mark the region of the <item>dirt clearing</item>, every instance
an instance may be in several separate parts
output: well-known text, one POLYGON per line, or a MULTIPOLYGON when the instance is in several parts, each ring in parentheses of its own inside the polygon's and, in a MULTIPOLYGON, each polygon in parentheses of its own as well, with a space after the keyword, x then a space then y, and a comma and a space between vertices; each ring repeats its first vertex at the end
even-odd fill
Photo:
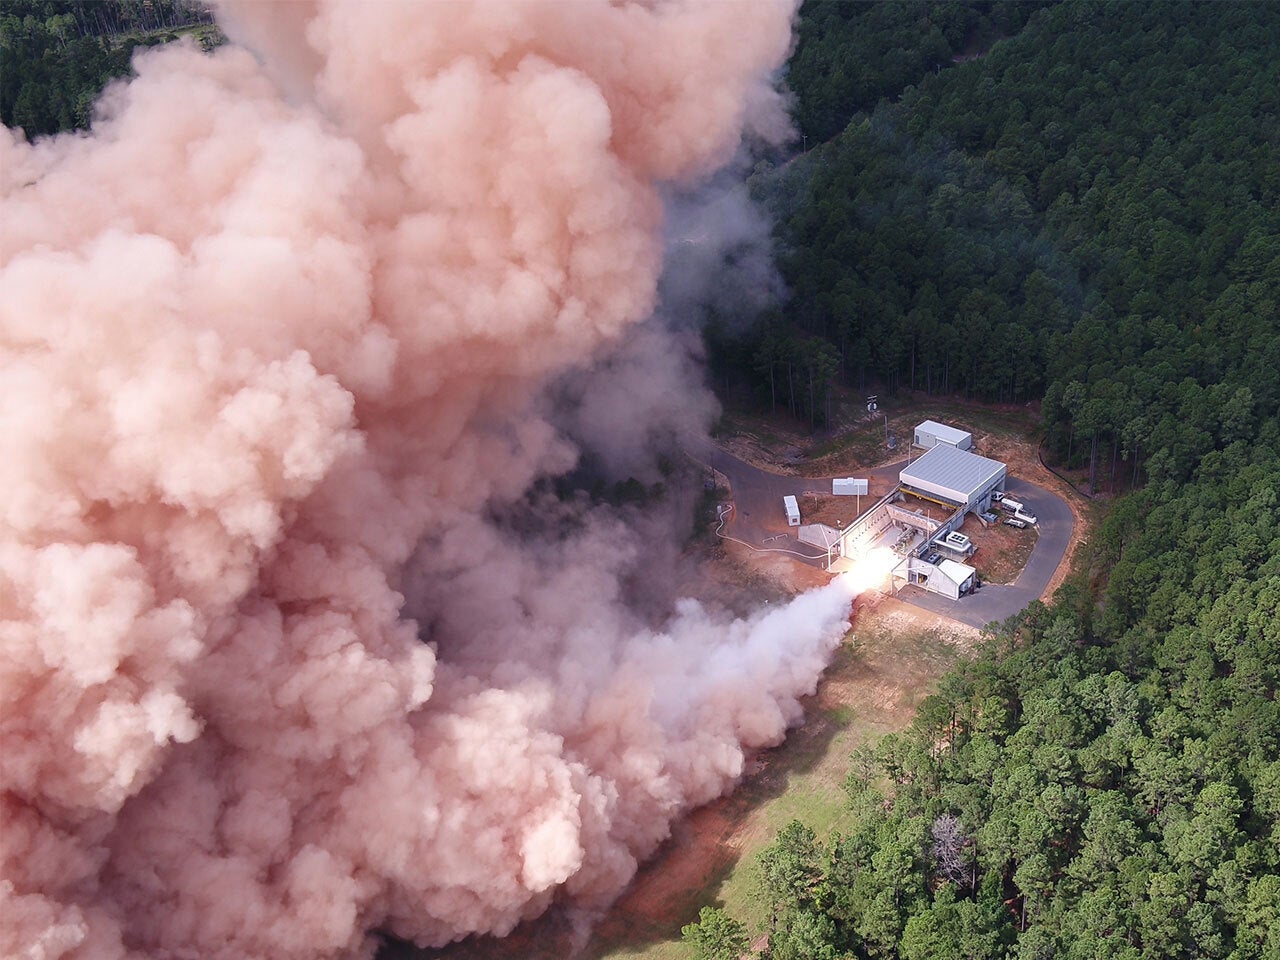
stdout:
POLYGON ((965 562, 975 567, 985 583, 1013 584, 1025 566, 1039 538, 1038 529, 1034 526, 1018 529, 1004 523, 1005 514, 997 510, 1000 519, 993 523, 984 523, 971 514, 965 518, 961 531, 971 539, 978 550, 965 562))

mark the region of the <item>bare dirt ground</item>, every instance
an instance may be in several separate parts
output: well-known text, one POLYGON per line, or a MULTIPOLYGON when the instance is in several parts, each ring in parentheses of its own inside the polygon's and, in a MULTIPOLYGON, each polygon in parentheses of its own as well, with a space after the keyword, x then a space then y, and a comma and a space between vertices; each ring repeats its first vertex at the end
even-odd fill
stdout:
POLYGON ((1012 584, 1026 565, 1039 537, 1037 527, 1019 529, 1003 524, 1004 514, 996 511, 1001 518, 995 523, 985 524, 972 515, 967 516, 960 530, 978 547, 975 554, 966 562, 975 567, 984 581, 989 583, 1012 584))
POLYGON ((837 528, 845 527, 859 515, 859 506, 864 511, 868 509, 890 490, 892 485, 889 481, 876 478, 869 481, 869 494, 861 497, 824 495, 820 496, 805 495, 799 499, 802 520, 805 524, 820 523, 837 528))
POLYGON ((804 434, 797 432, 793 421, 783 417, 748 417, 726 414, 722 422, 720 434, 716 438, 716 442, 729 452, 743 461, 766 470, 785 475, 798 475, 798 466, 803 463, 808 439, 804 434))

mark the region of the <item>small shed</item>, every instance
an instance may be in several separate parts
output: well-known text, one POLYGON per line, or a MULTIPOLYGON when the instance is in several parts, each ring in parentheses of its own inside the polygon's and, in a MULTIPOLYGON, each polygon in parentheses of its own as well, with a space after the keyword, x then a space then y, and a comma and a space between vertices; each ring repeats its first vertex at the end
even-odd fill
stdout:
POLYGON ((832 494, 838 496, 845 495, 864 496, 868 494, 868 480, 853 478, 834 478, 832 482, 832 494))
POLYGON ((908 570, 908 582, 913 583, 928 591, 955 601, 973 589, 976 577, 976 570, 968 565, 948 559, 944 559, 935 564, 930 564, 920 558, 910 558, 908 570))
POLYGON ((943 559, 937 565, 938 572, 943 576, 934 578, 935 585, 939 587, 945 587, 953 598, 957 599, 971 590, 975 582, 976 570, 969 565, 948 559, 943 559), (943 577, 947 583, 942 583, 943 577), (949 592, 954 588, 954 593, 949 592))
POLYGON ((789 526, 799 526, 801 522, 800 513, 795 495, 787 495, 783 497, 784 509, 789 526))
POLYGON ((947 425, 930 420, 926 420, 916 426, 914 432, 914 445, 928 449, 940 444, 944 444, 965 451, 971 450, 973 445, 972 434, 947 425))

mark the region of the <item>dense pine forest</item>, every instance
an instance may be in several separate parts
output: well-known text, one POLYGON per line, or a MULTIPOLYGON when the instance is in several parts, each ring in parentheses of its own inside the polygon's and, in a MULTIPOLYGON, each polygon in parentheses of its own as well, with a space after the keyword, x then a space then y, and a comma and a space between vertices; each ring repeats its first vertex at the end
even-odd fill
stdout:
POLYGON ((1104 484, 1118 469, 1141 488, 1116 502, 1090 550, 1090 565, 1056 597, 991 630, 982 655, 948 675, 908 729, 853 757, 846 788, 857 826, 821 841, 798 821, 781 832, 759 863, 773 921, 759 932, 710 907, 684 934, 698 957, 725 957, 762 932, 774 960, 868 957, 925 960, 997 958, 1280 958, 1280 339, 1280 7, 1271 4, 1067 3, 1012 16, 1004 4, 967 4, 975 34, 998 38, 979 57, 945 60, 955 4, 917 4, 867 5, 806 4, 794 64, 802 126, 824 135, 836 99, 854 107, 843 130, 780 169, 758 169, 754 189, 773 208, 790 301, 760 320, 746 341, 711 338, 718 362, 767 398, 769 363, 826 357, 829 380, 1008 401, 1041 399, 1050 448, 1104 484), (916 77, 872 104, 847 79, 864 49, 916 67, 916 77), (900 25, 910 15, 915 46, 900 25))
MULTIPOLYGON (((802 8, 789 76, 801 140, 795 157, 758 166, 750 187, 777 222, 775 241, 788 299, 762 315, 713 326, 706 335, 717 381, 766 403, 778 364, 820 387, 799 392, 795 417, 820 423, 831 385, 956 395, 987 401, 1041 402, 1048 449, 1102 487, 1120 474, 1135 491, 1115 500, 1078 573, 1055 598, 989 630, 982 653, 947 676, 907 730, 853 756, 846 788, 856 826, 824 839, 799 822, 782 830, 759 864, 772 922, 754 931, 710 906, 684 933, 693 955, 734 959, 762 933, 773 960, 1055 958, 1277 960, 1280 956, 1280 245, 1280 5, 1260 3, 808 3, 802 8)), ((87 125, 95 91, 128 70, 129 49, 205 16, 195 5, 10 1, 0 7, 0 118, 32 135, 87 125)))
MULTIPOLYGON (((1217 5, 1212 16, 1197 4, 1072 4, 1035 11, 1022 29, 967 63, 935 63, 950 47, 938 39, 958 17, 955 4, 817 4, 804 8, 793 72, 800 116, 830 119, 821 106, 850 90, 839 46, 812 31, 835 18, 849 59, 870 45, 923 69, 916 80, 854 116, 838 135, 783 167, 758 173, 754 187, 777 216, 782 269, 792 297, 760 322, 747 342, 714 343, 716 361, 767 400, 770 372, 779 361, 833 382, 1019 402, 1042 398, 1051 444, 1061 457, 1090 466, 1096 485, 1136 463, 1147 477, 1184 479, 1203 452, 1247 435, 1280 404, 1280 389, 1266 372, 1276 369, 1280 348, 1273 334, 1280 269, 1280 174, 1275 133, 1280 104, 1279 12, 1268 4, 1217 5), (915 14, 915 48, 898 20, 915 14)), ((991 34, 994 11, 971 17, 976 37, 991 34)), ((821 399, 799 417, 821 419, 827 405, 821 399)), ((998 22, 1012 32, 1023 19, 1006 13, 998 22)))
POLYGON ((209 31, 198 39, 207 45, 220 39, 207 6, 194 0, 114 0, 110 2, 77 2, 73 0, 5 0, 0 5, 0 119, 6 126, 23 128, 29 137, 90 126, 92 104, 107 81, 128 74, 133 49, 175 40, 182 31, 205 24, 209 31))

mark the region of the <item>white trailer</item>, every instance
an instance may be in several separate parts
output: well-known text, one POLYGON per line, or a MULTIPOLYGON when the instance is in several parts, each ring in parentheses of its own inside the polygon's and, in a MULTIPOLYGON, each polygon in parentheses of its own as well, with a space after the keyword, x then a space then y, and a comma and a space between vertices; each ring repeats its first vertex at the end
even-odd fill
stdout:
POLYGON ((1001 508, 1009 512, 1016 513, 1020 512, 1024 509, 1024 505, 1020 502, 1006 496, 997 503, 1001 508))
POLYGON ((801 522, 800 513, 795 495, 788 495, 783 497, 784 509, 789 526, 799 526, 801 522))

